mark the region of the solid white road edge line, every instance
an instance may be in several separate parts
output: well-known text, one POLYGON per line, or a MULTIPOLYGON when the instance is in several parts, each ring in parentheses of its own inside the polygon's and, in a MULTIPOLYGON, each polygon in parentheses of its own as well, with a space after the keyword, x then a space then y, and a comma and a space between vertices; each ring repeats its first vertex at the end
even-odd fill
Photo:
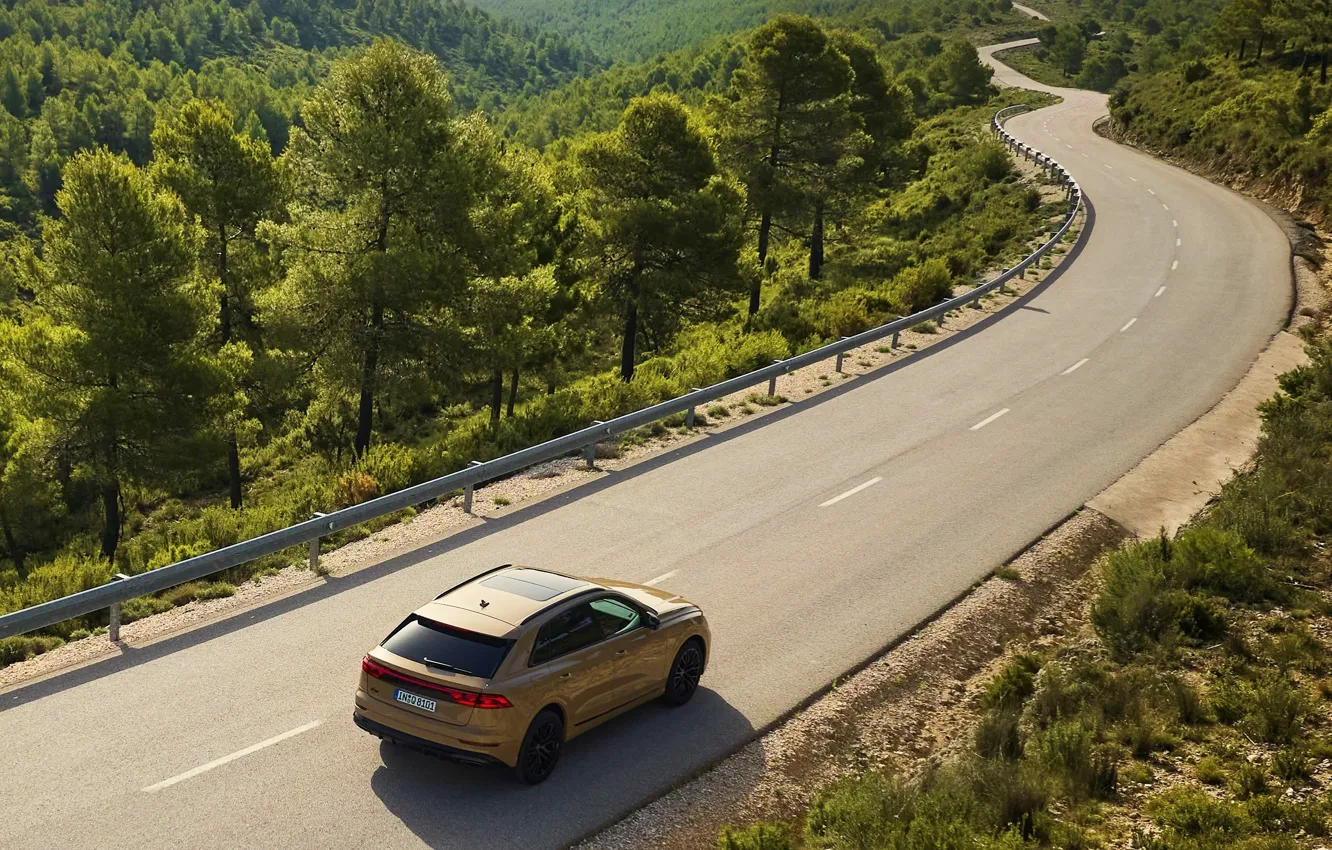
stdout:
POLYGON ((875 477, 843 493, 820 504, 820 507, 827 507, 835 504, 869 487, 882 481, 882 477, 875 477))
POLYGON ((146 793, 152 793, 166 788, 278 743, 316 728, 321 724, 323 720, 316 720, 236 752, 190 770, 153 785, 140 789, 146 793))
POLYGON ((1136 317, 1129 320, 1120 330, 1121 333, 1126 331, 1136 323, 1137 319, 1136 317))
POLYGON ((1087 363, 1089 362, 1089 358, 1083 358, 1062 372, 1061 375, 1068 375, 1087 363))
POLYGON ((647 586, 654 586, 661 582, 671 578, 678 574, 679 570, 673 570, 654 578, 644 583, 647 586))
POLYGON ((998 419, 1010 411, 1010 408, 1004 408, 976 424, 970 427, 970 431, 976 431, 998 419))

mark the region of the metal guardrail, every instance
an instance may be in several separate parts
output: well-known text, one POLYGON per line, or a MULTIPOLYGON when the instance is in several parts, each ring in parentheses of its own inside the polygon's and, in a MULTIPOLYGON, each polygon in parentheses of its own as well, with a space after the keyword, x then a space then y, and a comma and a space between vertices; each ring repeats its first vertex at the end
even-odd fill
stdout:
POLYGON ((22 634, 104 609, 110 609, 111 640, 119 640, 119 605, 130 599, 155 593, 294 547, 309 544, 311 565, 317 565, 320 539, 330 534, 463 490, 465 510, 470 511, 473 489, 478 485, 563 456, 582 452, 589 466, 594 464, 596 443, 674 414, 685 413, 687 424, 692 425, 697 407, 768 381, 768 395, 775 395, 776 378, 835 356, 838 372, 847 351, 890 337, 896 349, 900 332, 930 320, 941 322, 948 312, 979 302, 981 297, 1019 276, 1061 241, 1071 226, 1082 203, 1082 192, 1063 167, 1046 155, 1015 140, 1003 127, 1003 120, 1029 107, 1018 105, 998 111, 991 121, 991 131, 1018 155, 1034 162, 1065 187, 1069 208, 1061 227, 1052 237, 1014 267, 964 293, 919 312, 665 402, 578 430, 572 433, 486 462, 474 462, 465 469, 356 505, 167 566, 133 576, 119 575, 104 585, 0 616, 0 638, 22 634))

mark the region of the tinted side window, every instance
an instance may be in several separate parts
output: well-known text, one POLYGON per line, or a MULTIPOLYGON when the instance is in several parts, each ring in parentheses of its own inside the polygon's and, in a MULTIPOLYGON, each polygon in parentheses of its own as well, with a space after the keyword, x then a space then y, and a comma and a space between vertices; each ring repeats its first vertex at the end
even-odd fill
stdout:
POLYGON ((532 657, 532 664, 539 664, 598 642, 605 636, 590 604, 584 603, 558 615, 541 627, 536 639, 532 657))
POLYGON ((608 637, 635 627, 639 624, 640 616, 638 612, 631 607, 619 601, 609 598, 596 599, 590 603, 595 616, 602 628, 604 636, 608 637))

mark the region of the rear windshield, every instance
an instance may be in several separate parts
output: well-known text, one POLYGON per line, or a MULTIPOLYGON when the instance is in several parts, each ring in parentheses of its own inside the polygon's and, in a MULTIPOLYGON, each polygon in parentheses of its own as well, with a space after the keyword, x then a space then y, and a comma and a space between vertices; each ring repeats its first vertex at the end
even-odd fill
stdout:
POLYGON ((454 628, 413 614, 382 642, 383 648, 396 655, 431 666, 443 672, 452 672, 489 679, 494 676, 513 642, 503 639, 454 628))

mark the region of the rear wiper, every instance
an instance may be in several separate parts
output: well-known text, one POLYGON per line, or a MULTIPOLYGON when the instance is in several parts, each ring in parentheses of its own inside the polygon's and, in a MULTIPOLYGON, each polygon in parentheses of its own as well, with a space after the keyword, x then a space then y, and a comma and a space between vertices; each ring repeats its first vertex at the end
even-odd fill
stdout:
POLYGON ((423 662, 427 665, 439 668, 447 671, 470 676, 475 676, 476 674, 468 670, 443 662, 433 660, 428 657, 423 657, 423 662))

